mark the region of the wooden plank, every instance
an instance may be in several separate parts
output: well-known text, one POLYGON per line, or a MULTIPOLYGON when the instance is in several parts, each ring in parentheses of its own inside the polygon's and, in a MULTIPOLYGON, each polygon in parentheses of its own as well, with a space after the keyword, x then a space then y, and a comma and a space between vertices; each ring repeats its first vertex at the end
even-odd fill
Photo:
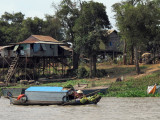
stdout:
POLYGON ((79 85, 76 85, 73 87, 77 90, 81 90, 88 87, 88 84, 77 84, 79 85))

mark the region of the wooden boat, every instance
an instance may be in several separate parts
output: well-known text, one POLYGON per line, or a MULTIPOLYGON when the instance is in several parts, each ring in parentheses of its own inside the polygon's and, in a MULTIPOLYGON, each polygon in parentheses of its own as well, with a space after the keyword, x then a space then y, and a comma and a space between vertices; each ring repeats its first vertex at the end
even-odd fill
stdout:
MULTIPOLYGON (((101 97, 102 96, 97 95, 91 96, 95 99, 91 100, 87 99, 85 101, 82 99, 73 99, 72 95, 71 97, 71 92, 73 92, 73 90, 64 90, 63 87, 30 87, 26 89, 24 94, 19 95, 17 98, 13 98, 11 92, 8 92, 7 95, 10 100, 10 103, 16 105, 79 105, 92 104, 96 104, 100 101, 101 97)), ((90 98, 92 97, 87 97, 90 98)))

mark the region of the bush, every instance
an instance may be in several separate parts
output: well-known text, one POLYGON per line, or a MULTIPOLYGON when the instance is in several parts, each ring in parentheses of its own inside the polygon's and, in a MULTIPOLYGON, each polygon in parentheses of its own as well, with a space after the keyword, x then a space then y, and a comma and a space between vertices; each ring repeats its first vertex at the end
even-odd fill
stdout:
POLYGON ((152 85, 156 84, 154 83, 159 83, 160 80, 159 75, 160 77, 159 71, 156 73, 154 73, 150 75, 135 79, 131 79, 127 81, 117 82, 112 84, 108 90, 108 94, 104 95, 110 97, 159 97, 160 95, 159 93, 153 94, 147 94, 147 86, 152 85))
POLYGON ((77 76, 77 70, 69 69, 67 71, 67 76, 70 77, 77 76))
POLYGON ((104 69, 100 69, 102 70, 97 70, 96 76, 98 77, 102 77, 107 76, 108 72, 104 69))
POLYGON ((89 72, 83 67, 78 69, 77 77, 80 78, 85 78, 89 76, 89 72))
POLYGON ((63 88, 73 89, 73 85, 69 84, 65 85, 63 85, 63 88))

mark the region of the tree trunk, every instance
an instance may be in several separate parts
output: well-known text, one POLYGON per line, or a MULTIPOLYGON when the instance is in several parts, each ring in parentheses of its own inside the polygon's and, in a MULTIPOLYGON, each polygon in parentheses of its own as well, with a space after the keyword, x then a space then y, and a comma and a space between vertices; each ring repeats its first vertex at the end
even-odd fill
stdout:
POLYGON ((73 70, 79 69, 78 68, 79 63, 78 65, 79 62, 79 56, 81 56, 73 51, 73 70))
POLYGON ((153 61, 154 59, 154 64, 156 64, 156 62, 155 59, 156 61, 155 57, 156 55, 154 54, 156 54, 154 49, 153 59, 154 57, 153 61))
POLYGON ((123 64, 126 65, 127 64, 126 57, 127 54, 125 53, 127 53, 126 48, 126 40, 124 41, 124 45, 123 58, 123 64))
POLYGON ((132 44, 131 51, 131 65, 134 65, 134 46, 132 44))
POLYGON ((93 75, 93 60, 91 55, 90 57, 90 62, 89 60, 90 64, 90 75, 89 75, 91 79, 93 75))
POLYGON ((97 73, 96 69, 97 57, 95 54, 94 56, 90 56, 90 78, 97 76, 96 75, 96 71, 97 73))
POLYGON ((136 72, 138 74, 140 74, 140 70, 138 57, 137 46, 134 46, 135 59, 136 72))
POLYGON ((93 57, 93 75, 95 78, 96 75, 96 71, 97 73, 96 69, 97 57, 95 54, 93 57))

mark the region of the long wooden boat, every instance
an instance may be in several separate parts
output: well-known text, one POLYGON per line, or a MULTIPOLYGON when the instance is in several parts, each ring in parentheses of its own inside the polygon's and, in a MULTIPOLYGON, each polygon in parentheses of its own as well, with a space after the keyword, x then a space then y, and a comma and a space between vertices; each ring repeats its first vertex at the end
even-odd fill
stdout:
POLYGON ((24 94, 19 95, 17 98, 13 98, 11 92, 8 92, 7 95, 10 100, 10 103, 16 105, 79 105, 92 104, 96 104, 100 101, 101 97, 102 96, 96 95, 92 96, 83 98, 81 99, 73 99, 73 97, 69 95, 71 95, 72 90, 64 90, 63 87, 30 87, 26 89, 24 94))

